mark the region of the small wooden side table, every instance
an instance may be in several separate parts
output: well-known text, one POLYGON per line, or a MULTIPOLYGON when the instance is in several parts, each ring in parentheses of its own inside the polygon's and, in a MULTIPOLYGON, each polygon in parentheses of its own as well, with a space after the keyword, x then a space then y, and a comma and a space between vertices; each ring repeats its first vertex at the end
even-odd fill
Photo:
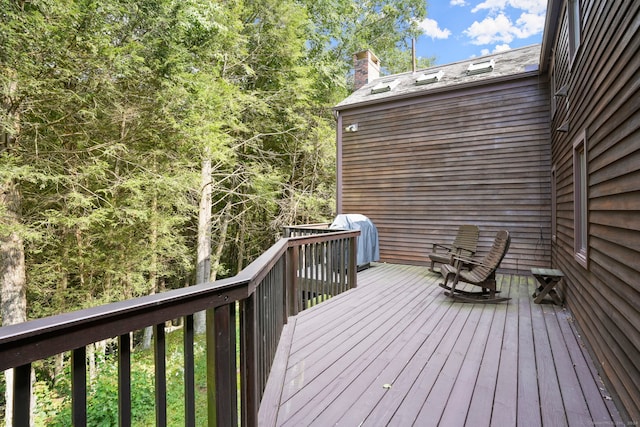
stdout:
POLYGON ((553 302, 558 305, 562 305, 562 299, 556 290, 554 289, 557 284, 564 276, 563 272, 556 269, 532 268, 531 273, 539 283, 539 285, 533 293, 534 301, 536 304, 540 304, 545 296, 548 295, 552 298, 553 302))

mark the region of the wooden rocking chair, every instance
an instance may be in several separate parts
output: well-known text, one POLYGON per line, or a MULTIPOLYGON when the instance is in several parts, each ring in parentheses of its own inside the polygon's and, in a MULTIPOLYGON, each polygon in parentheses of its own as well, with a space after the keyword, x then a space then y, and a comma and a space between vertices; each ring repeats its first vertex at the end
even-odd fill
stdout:
POLYGON ((500 292, 496 288, 496 271, 507 252, 510 244, 510 236, 508 231, 502 230, 497 233, 497 235, 490 250, 484 258, 480 261, 458 256, 454 256, 456 261, 455 265, 443 264, 441 268, 441 273, 444 279, 440 286, 446 289, 445 295, 452 297, 456 301, 490 303, 506 301, 511 298, 496 296, 500 292), (463 282, 475 285, 481 287, 482 291, 466 291, 456 288, 459 282, 463 282), (470 266, 469 270, 465 270, 460 267, 462 262, 466 263, 470 266), (452 279, 451 285, 448 284, 449 279, 452 279))
POLYGON ((437 263, 454 265, 454 256, 470 257, 474 255, 477 249, 477 245, 479 236, 479 228, 475 225, 461 225, 458 230, 456 237, 451 245, 447 245, 434 242, 432 252, 429 256, 431 261, 430 270, 434 272, 434 264, 437 263), (440 254, 437 250, 441 250, 440 254))

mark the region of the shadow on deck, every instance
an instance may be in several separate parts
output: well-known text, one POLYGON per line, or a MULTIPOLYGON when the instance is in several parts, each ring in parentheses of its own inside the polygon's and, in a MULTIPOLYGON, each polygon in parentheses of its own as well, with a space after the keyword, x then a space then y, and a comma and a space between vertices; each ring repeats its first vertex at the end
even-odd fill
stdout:
POLYGON ((424 267, 384 264, 376 264, 358 275, 358 287, 290 318, 283 332, 259 412, 259 426, 339 425, 344 426, 372 425, 512 426, 613 425, 622 421, 574 327, 570 311, 550 304, 533 304, 531 296, 535 286, 533 276, 498 275, 499 288, 513 299, 507 303, 477 304, 452 303, 438 286, 441 277, 424 267))

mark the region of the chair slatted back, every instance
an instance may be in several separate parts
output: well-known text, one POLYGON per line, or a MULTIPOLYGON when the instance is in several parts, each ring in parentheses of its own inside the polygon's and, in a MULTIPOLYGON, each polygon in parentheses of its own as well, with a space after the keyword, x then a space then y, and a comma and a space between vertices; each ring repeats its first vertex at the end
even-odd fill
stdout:
POLYGON ((494 273, 502 261, 507 252, 510 245, 510 236, 509 232, 505 230, 500 230, 497 234, 492 246, 489 251, 482 260, 480 265, 474 266, 470 271, 462 271, 460 275, 465 281, 472 283, 480 283, 485 281, 490 275, 494 273))
POLYGON ((475 225, 461 225, 458 230, 456 237, 452 245, 455 248, 462 249, 469 252, 473 255, 477 249, 477 245, 479 237, 479 228, 475 225))

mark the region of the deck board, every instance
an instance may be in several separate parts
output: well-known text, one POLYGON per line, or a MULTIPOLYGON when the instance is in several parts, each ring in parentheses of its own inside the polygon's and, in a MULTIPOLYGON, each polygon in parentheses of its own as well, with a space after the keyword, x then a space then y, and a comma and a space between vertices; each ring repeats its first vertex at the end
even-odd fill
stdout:
POLYGON ((451 302, 437 285, 441 278, 424 267, 374 263, 372 268, 358 273, 358 287, 290 318, 279 345, 276 361, 261 404, 259 420, 261 426, 338 425, 342 426, 517 425, 576 425, 620 421, 619 415, 603 396, 602 386, 565 309, 550 305, 532 303, 533 281, 529 276, 499 275, 498 280, 503 292, 514 298, 507 303, 482 305, 451 302))

